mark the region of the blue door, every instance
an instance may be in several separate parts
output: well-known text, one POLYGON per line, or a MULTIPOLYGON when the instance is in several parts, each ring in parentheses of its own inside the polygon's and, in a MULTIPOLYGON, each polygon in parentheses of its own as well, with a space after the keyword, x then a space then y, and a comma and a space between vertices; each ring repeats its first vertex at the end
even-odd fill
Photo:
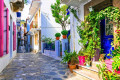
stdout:
POLYGON ((101 20, 100 27, 101 25, 101 48, 103 49, 103 53, 107 55, 104 56, 109 59, 111 58, 108 54, 110 53, 111 55, 112 51, 110 51, 114 49, 111 44, 111 43, 113 40, 113 24, 109 23, 110 21, 110 20, 106 18, 106 19, 101 20))

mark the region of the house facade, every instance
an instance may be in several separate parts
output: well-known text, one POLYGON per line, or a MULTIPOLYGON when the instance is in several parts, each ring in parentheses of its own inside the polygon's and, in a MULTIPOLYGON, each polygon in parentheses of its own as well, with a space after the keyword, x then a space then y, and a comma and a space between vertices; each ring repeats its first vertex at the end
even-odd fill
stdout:
MULTIPOLYGON (((0 0, 0 17, 1 15, 0 20, 0 38, 1 36, 0 40, 0 44, 1 42, 0 47, 0 72, 5 68, 12 59, 13 58, 16 56, 16 52, 17 48, 16 50, 17 40, 17 35, 16 32, 17 34, 16 20, 17 18, 16 11, 18 11, 22 9, 19 5, 15 10, 14 4, 15 5, 17 2, 18 1, 14 2, 11 0, 7 1, 9 0, 0 0)), ((22 6, 22 2, 24 4, 21 0, 20 4, 21 3, 22 6)))
MULTIPOLYGON (((106 7, 113 6, 120 8, 120 1, 118 0, 98 0, 100 1, 96 0, 70 0, 72 1, 66 0, 61 0, 61 2, 70 6, 77 10, 77 14, 80 20, 83 21, 84 21, 86 15, 87 16, 90 12, 90 8, 92 7, 95 12, 98 12, 106 8, 106 7)), ((70 14, 70 23, 71 39, 71 43, 70 41, 71 45, 71 51, 79 51, 81 49, 81 45, 79 44, 78 43, 79 38, 80 40, 80 35, 79 37, 77 30, 77 25, 79 25, 82 23, 78 22, 78 21, 71 12, 70 14)), ((109 32, 113 32, 111 34, 113 35, 109 35, 103 38, 102 39, 101 37, 105 36, 104 35, 104 34, 100 36, 101 40, 101 46, 103 50, 104 48, 104 53, 110 53, 107 51, 109 51, 111 47, 111 43, 114 38, 115 38, 113 34, 114 34, 116 29, 115 30, 115 25, 112 25, 112 26, 107 29, 107 28, 106 26, 102 29, 100 29, 100 33, 101 31, 102 33, 103 29, 106 35, 108 31, 109 32), (105 39, 106 37, 107 39, 107 40, 105 39), (105 41, 107 42, 102 42, 105 41), (108 47, 110 48, 105 48, 108 47), (106 44, 107 43, 109 44, 106 44), (104 46, 106 47, 103 47, 104 46)), ((106 24, 104 25, 111 25, 109 24, 103 23, 106 24)))
POLYGON ((39 0, 33 0, 30 7, 29 11, 30 17, 29 22, 27 19, 27 27, 28 35, 27 33, 28 37, 28 43, 31 50, 28 51, 32 51, 36 53, 40 50, 41 45, 40 44, 41 35, 40 22, 40 15, 41 17, 40 12, 40 5, 41 1, 39 0))
POLYGON ((41 0, 41 36, 46 36, 44 37, 55 39, 55 35, 54 34, 58 32, 61 33, 62 29, 62 28, 59 24, 55 22, 55 18, 52 16, 51 5, 55 3, 57 1, 55 0, 50 0, 52 1, 46 0, 41 0))

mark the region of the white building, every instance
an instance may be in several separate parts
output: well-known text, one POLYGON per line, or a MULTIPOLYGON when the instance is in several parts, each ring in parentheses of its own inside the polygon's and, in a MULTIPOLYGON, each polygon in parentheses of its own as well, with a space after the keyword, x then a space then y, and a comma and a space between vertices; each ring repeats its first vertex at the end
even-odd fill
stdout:
MULTIPOLYGON (((41 36, 43 36, 43 35, 49 38, 55 39, 55 33, 59 32, 60 34, 62 30, 62 29, 61 25, 55 22, 55 18, 52 16, 51 5, 55 3, 57 1, 55 0, 41 0, 41 36)), ((67 27, 67 30, 69 30, 69 27, 67 27)))
MULTIPOLYGON (((78 21, 71 12, 70 15, 70 33, 71 37, 70 44, 70 50, 73 51, 74 51, 74 50, 78 52, 81 48, 81 46, 82 45, 78 44, 78 39, 79 41, 80 37, 77 31, 77 27, 79 23, 80 26, 80 22, 78 22, 78 21)), ((61 0, 62 2, 63 3, 69 5, 67 6, 72 6, 73 8, 77 10, 77 14, 80 20, 83 21, 84 21, 84 5, 90 1, 91 0, 69 0, 71 1, 67 0, 61 0)))

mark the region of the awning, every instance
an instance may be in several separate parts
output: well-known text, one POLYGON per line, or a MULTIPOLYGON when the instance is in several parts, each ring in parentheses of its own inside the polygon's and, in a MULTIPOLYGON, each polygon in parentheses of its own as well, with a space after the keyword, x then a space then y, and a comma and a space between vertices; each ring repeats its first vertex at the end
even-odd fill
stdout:
POLYGON ((32 15, 34 15, 36 11, 40 8, 41 0, 33 0, 29 10, 29 14, 32 15))

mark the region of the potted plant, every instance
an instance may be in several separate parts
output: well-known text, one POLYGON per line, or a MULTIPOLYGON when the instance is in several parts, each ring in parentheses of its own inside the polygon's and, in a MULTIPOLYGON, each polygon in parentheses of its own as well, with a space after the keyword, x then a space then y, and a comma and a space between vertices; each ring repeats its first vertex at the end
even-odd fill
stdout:
POLYGON ((63 35, 63 39, 66 39, 67 37, 68 31, 67 30, 63 30, 61 33, 63 35))
POLYGON ((61 35, 60 33, 57 33, 55 34, 56 40, 59 40, 61 35))
POLYGON ((68 68, 69 66, 72 54, 71 52, 69 53, 66 51, 65 50, 65 54, 62 58, 62 62, 61 60, 62 63, 67 63, 68 64, 68 68))
POLYGON ((76 52, 74 51, 71 56, 69 67, 70 71, 73 72, 73 69, 76 69, 76 64, 78 64, 78 56, 76 52))
POLYGON ((85 57, 87 56, 84 56, 84 53, 81 49, 78 54, 79 62, 80 65, 85 66, 85 57))
POLYGON ((89 55, 86 59, 85 63, 87 67, 90 67, 91 65, 91 59, 89 55))

